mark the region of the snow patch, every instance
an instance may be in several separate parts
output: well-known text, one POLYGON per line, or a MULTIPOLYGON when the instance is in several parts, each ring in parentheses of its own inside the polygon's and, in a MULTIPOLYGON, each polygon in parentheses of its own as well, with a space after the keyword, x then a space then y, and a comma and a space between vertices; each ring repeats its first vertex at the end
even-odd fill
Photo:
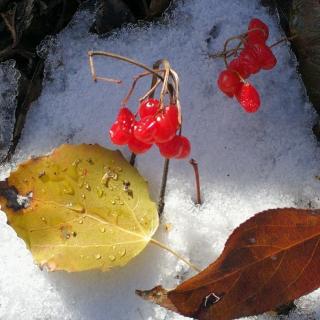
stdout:
MULTIPOLYGON (((47 50, 45 82, 42 95, 32 106, 12 165, 35 155, 47 153, 62 143, 97 143, 112 149, 107 133, 116 116, 120 102, 127 91, 132 77, 141 70, 121 62, 100 58, 96 60, 99 75, 123 79, 124 85, 115 85, 92 81, 88 65, 87 51, 92 50, 105 50, 128 56, 150 65, 160 58, 167 58, 181 78, 181 100, 184 118, 184 134, 190 138, 192 145, 192 155, 199 163, 204 203, 200 208, 193 205, 194 181, 192 167, 185 161, 171 161, 166 204, 162 224, 155 236, 202 268, 217 258, 232 230, 255 213, 269 208, 319 206, 320 183, 314 178, 320 172, 319 149, 311 131, 315 115, 296 72, 296 61, 287 46, 283 44, 274 49, 279 64, 272 72, 262 72, 251 79, 261 93, 262 107, 256 114, 246 114, 235 100, 225 97, 216 87, 217 74, 224 68, 223 60, 209 60, 206 53, 220 51, 226 38, 245 30, 248 22, 253 17, 259 17, 270 26, 270 44, 282 37, 277 21, 255 0, 188 0, 176 2, 175 10, 158 22, 139 26, 129 25, 107 37, 100 37, 88 33, 92 20, 91 12, 81 10, 66 29, 38 50, 47 50), (165 231, 164 223, 172 224, 172 231, 165 231)), ((3 214, 0 218, 0 288, 0 318, 8 320, 61 319, 176 320, 185 318, 141 300, 134 293, 135 289, 148 289, 160 283, 169 288, 192 275, 191 271, 173 256, 151 245, 127 266, 107 273, 89 272, 74 274, 41 272, 32 262, 32 258, 23 243, 6 223, 3 214)), ((154 147, 149 153, 137 158, 137 167, 149 182, 152 197, 156 199, 158 195, 163 161, 154 147)), ((307 319, 311 315, 319 318, 319 290, 299 300, 298 309, 287 319, 307 319)), ((137 107, 137 99, 150 84, 148 80, 143 80, 129 105, 134 111, 137 107)), ((128 149, 122 148, 124 155, 129 156, 128 149)), ((260 316, 256 319, 270 319, 270 316, 260 316)), ((8 172, 3 169, 2 177, 8 172)))

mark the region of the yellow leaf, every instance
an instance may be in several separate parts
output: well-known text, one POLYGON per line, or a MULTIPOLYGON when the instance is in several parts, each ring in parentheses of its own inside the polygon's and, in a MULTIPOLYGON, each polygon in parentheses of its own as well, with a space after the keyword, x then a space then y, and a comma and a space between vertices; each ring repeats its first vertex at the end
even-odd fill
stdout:
POLYGON ((30 196, 29 203, 18 208, 12 204, 5 192, 0 192, 0 203, 8 218, 8 222, 25 242, 32 253, 36 263, 50 270, 82 271, 92 269, 100 269, 104 271, 117 266, 123 266, 142 251, 151 239, 159 224, 156 206, 150 199, 146 182, 138 173, 123 157, 119 151, 110 151, 98 145, 83 145, 63 145, 54 150, 52 154, 32 159, 20 165, 16 171, 11 173, 6 182, 10 187, 14 187, 20 196, 30 196))

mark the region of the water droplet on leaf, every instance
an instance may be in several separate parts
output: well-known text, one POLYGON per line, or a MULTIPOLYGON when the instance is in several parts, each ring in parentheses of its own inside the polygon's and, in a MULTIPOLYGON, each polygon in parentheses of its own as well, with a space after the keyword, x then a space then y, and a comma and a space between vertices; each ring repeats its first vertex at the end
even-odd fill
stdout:
POLYGON ((63 185, 63 193, 70 195, 74 195, 75 192, 73 187, 67 182, 64 182, 63 185))
POLYGON ((102 198, 103 194, 104 196, 104 192, 100 187, 96 187, 98 197, 101 198, 102 198))
POLYGON ((120 257, 124 257, 126 254, 126 248, 122 248, 124 249, 119 250, 119 253, 120 257))
POLYGON ((82 213, 85 212, 85 208, 80 204, 69 203, 67 206, 70 210, 72 210, 76 212, 82 213))

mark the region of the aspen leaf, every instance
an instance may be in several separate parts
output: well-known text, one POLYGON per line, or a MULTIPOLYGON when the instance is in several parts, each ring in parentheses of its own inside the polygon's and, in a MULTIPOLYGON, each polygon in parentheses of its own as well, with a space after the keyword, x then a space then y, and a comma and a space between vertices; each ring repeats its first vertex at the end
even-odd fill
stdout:
POLYGON ((8 223, 26 243, 32 254, 36 263, 49 270, 65 270, 70 272, 97 269, 105 271, 113 267, 125 265, 143 250, 150 240, 158 226, 158 215, 155 203, 150 200, 146 181, 139 174, 123 157, 119 151, 110 151, 98 145, 69 145, 65 144, 55 149, 52 154, 31 159, 20 165, 0 187, 0 203, 7 216, 8 223))
POLYGON ((137 294, 144 298, 183 315, 202 320, 228 320, 260 314, 290 302, 320 287, 320 210, 284 209, 275 209, 259 213, 239 226, 230 236, 220 257, 200 273, 181 284, 173 290, 166 290, 160 286, 147 291, 137 290, 137 294))

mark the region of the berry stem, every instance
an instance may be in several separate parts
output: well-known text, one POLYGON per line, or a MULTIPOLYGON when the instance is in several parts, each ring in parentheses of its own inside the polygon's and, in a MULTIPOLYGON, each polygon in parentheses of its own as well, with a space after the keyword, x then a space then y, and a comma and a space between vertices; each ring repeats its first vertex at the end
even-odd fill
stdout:
MULTIPOLYGON (((240 47, 242 43, 243 45, 245 41, 245 37, 246 33, 242 34, 239 34, 241 35, 231 37, 226 40, 224 44, 223 56, 226 68, 228 67, 227 58, 226 52, 228 51, 227 49, 229 42, 230 42, 234 40, 238 40, 240 41, 236 48, 240 47)), ((239 50, 237 49, 231 49, 234 50, 239 50)))
POLYGON ((294 39, 298 37, 298 35, 296 34, 290 37, 284 37, 280 39, 271 45, 270 44, 270 48, 274 47, 282 43, 283 42, 285 42, 289 40, 289 41, 294 39))
POLYGON ((200 181, 198 165, 197 161, 194 159, 190 159, 189 163, 191 164, 194 170, 196 185, 196 200, 195 204, 197 205, 201 205, 202 203, 201 196, 200 181))
POLYGON ((167 180, 169 169, 169 163, 170 163, 169 159, 165 159, 163 170, 160 192, 158 204, 158 213, 160 218, 162 214, 164 209, 165 203, 164 198, 165 200, 165 196, 167 180))
POLYGON ((178 111, 178 121, 180 126, 180 130, 181 132, 182 120, 182 115, 180 102, 179 97, 179 78, 176 72, 172 69, 170 71, 172 77, 174 81, 175 89, 175 101, 172 101, 172 103, 176 104, 178 111))
MULTIPOLYGON (((236 36, 230 38, 226 40, 223 51, 218 52, 214 54, 209 54, 208 57, 213 59, 218 58, 224 58, 226 66, 227 68, 227 58, 231 57, 232 56, 237 56, 239 50, 244 49, 240 46, 246 41, 246 37, 248 33, 254 31, 258 30, 263 31, 262 29, 258 28, 254 28, 249 31, 236 36), (240 40, 238 44, 235 48, 227 49, 229 42, 236 39, 240 40)), ((290 37, 284 37, 280 39, 268 47, 272 48, 280 44, 289 40, 293 40, 299 36, 296 34, 290 37)))
MULTIPOLYGON (((107 78, 97 77, 94 66, 93 60, 93 56, 103 56, 112 58, 126 62, 137 66, 151 73, 156 77, 162 80, 163 81, 164 79, 157 71, 133 59, 129 58, 113 53, 105 51, 90 51, 88 52, 90 68, 93 80, 95 81, 100 80, 104 80, 109 82, 120 83, 123 81, 114 79, 107 78)), ((157 69, 159 68, 154 68, 157 69)))
POLYGON ((168 83, 170 72, 170 66, 169 62, 165 59, 161 60, 160 59, 159 63, 162 64, 165 70, 164 80, 163 83, 162 88, 160 93, 159 104, 160 102, 160 107, 162 110, 163 106, 163 101, 165 96, 168 91, 168 83))
MULTIPOLYGON (((144 77, 147 76, 151 75, 152 74, 148 71, 147 71, 140 74, 135 77, 134 78, 132 84, 126 97, 122 100, 121 105, 126 106, 130 98, 134 91, 136 85, 139 80, 144 77)), ((162 72, 165 70, 156 70, 156 69, 154 71, 158 72, 162 72)), ((159 82, 161 81, 159 80, 158 80, 159 82)))
MULTIPOLYGON (((169 91, 171 101, 176 101, 179 94, 178 79, 177 75, 170 67, 169 60, 163 59, 155 62, 153 66, 154 69, 160 68, 161 64, 164 68, 165 72, 162 89, 160 95, 160 108, 163 108, 163 101, 165 94, 169 91), (169 83, 168 83, 170 74, 173 78, 174 82, 174 87, 169 83)), ((167 180, 169 169, 169 165, 170 161, 169 159, 165 159, 162 178, 159 198, 158 205, 158 213, 161 218, 163 212, 165 204, 165 196, 167 180)), ((154 75, 152 79, 151 87, 155 87, 157 79, 154 75)), ((154 91, 152 91, 149 97, 154 98, 154 91)), ((179 118, 181 119, 181 115, 179 118)))
POLYGON ((143 96, 138 100, 141 102, 146 99, 146 98, 151 96, 151 94, 153 94, 161 82, 158 78, 154 86, 150 88, 150 90, 146 92, 144 96, 143 96))

